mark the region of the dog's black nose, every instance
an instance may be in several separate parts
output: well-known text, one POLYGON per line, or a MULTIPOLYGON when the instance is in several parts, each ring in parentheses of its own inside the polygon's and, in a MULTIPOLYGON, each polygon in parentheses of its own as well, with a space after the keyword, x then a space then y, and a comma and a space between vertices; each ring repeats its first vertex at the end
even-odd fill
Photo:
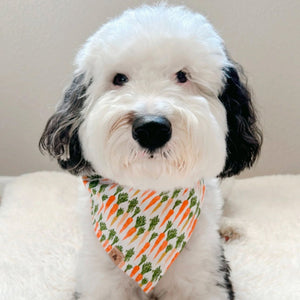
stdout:
POLYGON ((163 146, 170 140, 172 132, 171 123, 165 117, 152 115, 145 115, 135 119, 132 126, 132 133, 133 139, 139 143, 141 147, 146 148, 151 152, 163 146))

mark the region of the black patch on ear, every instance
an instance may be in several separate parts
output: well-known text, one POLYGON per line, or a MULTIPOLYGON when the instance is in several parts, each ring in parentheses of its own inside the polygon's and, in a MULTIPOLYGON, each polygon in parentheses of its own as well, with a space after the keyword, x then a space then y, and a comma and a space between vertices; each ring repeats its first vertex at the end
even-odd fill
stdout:
POLYGON ((55 113, 49 119, 39 142, 39 148, 42 153, 47 152, 53 157, 57 159, 60 166, 73 174, 87 173, 92 171, 91 165, 83 157, 80 143, 78 135, 78 131, 79 127, 82 122, 80 113, 83 107, 83 104, 86 98, 86 94, 87 86, 83 84, 84 78, 84 74, 81 74, 75 77, 70 87, 65 92, 63 100, 59 105, 55 113))
POLYGON ((238 74, 237 68, 231 67, 225 70, 226 81, 225 88, 219 98, 226 110, 227 116, 228 131, 226 139, 227 147, 227 156, 224 169, 219 176, 220 178, 228 177, 239 174, 243 170, 252 166, 259 154, 262 142, 262 135, 261 131, 258 127, 255 110, 251 101, 251 95, 247 88, 246 83, 241 82, 239 74, 243 75, 242 69, 238 74))

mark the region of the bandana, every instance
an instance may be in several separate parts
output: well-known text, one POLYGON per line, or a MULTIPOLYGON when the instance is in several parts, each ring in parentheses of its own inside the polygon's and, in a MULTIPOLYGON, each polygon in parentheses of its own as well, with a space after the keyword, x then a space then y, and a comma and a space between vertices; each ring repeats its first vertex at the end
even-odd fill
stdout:
POLYGON ((146 293, 150 292, 173 263, 188 242, 195 227, 200 214, 205 192, 204 180, 197 181, 194 188, 181 188, 159 193, 153 190, 141 190, 119 185, 111 180, 95 175, 82 177, 83 182, 90 194, 92 223, 97 237, 101 245, 115 264, 129 276, 138 283, 142 290, 146 293))

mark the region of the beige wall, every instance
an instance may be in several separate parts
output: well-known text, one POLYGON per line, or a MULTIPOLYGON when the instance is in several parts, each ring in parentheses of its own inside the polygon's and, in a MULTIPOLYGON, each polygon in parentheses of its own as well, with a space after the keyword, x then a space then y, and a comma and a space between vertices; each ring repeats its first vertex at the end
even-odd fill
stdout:
MULTIPOLYGON (((63 88, 67 85, 71 77, 73 59, 80 45, 105 21, 130 6, 136 6, 143 1, 103 0, 0 0, 0 164, 0 175, 13 175, 45 169, 50 170, 57 169, 56 164, 40 154, 37 147, 39 137, 47 119, 53 111, 56 103, 61 96, 63 88)), ((283 173, 300 173, 300 126, 299 122, 300 103, 299 99, 300 41, 299 37, 300 19, 300 0, 254 0, 250 1, 230 0, 224 1, 210 0, 188 1, 169 1, 169 3, 183 3, 204 14, 209 18, 226 42, 227 47, 233 58, 243 65, 255 95, 260 113, 264 134, 264 144, 259 162, 251 172, 246 172, 244 176, 283 173)))

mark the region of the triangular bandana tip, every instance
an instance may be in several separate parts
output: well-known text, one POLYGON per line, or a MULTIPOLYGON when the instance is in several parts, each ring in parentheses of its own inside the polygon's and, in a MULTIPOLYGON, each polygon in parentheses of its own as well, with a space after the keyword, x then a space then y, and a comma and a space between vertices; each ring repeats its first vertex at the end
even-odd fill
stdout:
POLYGON ((176 259, 189 240, 195 227, 200 214, 205 192, 204 180, 199 180, 193 188, 182 188, 159 193, 153 190, 141 190, 119 185, 111 180, 95 175, 82 177, 83 182, 90 194, 92 223, 96 235, 104 249, 111 258, 113 262, 129 276, 136 281, 145 293, 149 293, 155 286, 176 259))

